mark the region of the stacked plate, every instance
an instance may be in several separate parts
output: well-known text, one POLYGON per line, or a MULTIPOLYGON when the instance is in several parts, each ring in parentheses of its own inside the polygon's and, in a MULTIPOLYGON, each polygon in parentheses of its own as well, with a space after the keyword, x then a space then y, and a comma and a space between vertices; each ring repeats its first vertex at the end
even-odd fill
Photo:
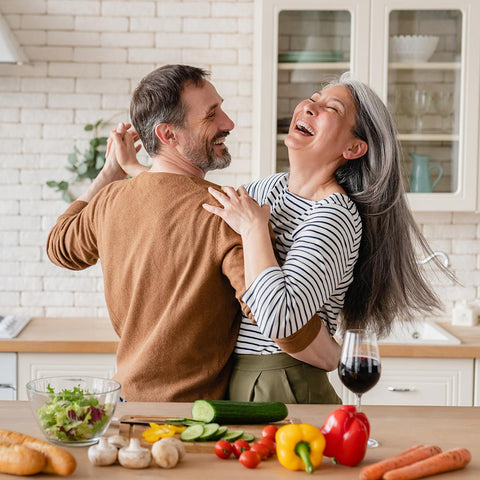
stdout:
POLYGON ((279 53, 278 58, 279 63, 296 63, 301 62, 305 63, 326 62, 337 62, 343 60, 343 52, 333 51, 291 51, 279 53))

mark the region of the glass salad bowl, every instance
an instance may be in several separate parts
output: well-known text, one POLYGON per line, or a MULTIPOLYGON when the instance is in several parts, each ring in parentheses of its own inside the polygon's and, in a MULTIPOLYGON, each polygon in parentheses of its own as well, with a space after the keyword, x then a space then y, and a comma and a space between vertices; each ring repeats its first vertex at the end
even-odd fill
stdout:
POLYGON ((36 420, 46 438, 53 443, 65 446, 83 446, 95 444, 106 431, 110 423, 118 401, 121 387, 119 383, 114 380, 83 376, 57 376, 37 379, 27 383, 26 387, 29 400, 36 420))

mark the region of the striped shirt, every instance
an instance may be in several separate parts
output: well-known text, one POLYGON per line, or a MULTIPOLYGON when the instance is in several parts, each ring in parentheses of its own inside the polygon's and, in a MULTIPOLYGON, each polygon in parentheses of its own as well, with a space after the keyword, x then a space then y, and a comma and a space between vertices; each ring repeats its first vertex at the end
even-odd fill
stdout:
POLYGON ((270 267, 261 272, 241 298, 250 308, 257 324, 244 315, 235 349, 236 354, 263 354, 280 353, 280 348, 270 338, 286 338, 302 328, 315 313, 320 316, 332 336, 337 329, 337 316, 343 305, 345 294, 353 278, 353 269, 358 257, 362 230, 361 218, 353 201, 346 195, 335 193, 320 201, 313 201, 296 196, 288 191, 288 173, 279 173, 246 185, 248 193, 260 204, 268 204, 271 208, 270 220, 275 234, 277 251, 281 265, 270 267))

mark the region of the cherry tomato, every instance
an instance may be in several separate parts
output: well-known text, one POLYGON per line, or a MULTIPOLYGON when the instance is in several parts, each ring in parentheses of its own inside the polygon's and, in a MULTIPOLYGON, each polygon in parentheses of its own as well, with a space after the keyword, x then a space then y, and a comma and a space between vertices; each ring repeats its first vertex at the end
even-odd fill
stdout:
POLYGON ((262 460, 264 460, 271 456, 269 447, 261 443, 254 443, 250 448, 250 450, 255 452, 259 454, 262 460))
POLYGON ((233 444, 233 452, 236 457, 239 458, 241 454, 245 451, 247 451, 250 449, 250 445, 247 441, 242 439, 237 439, 233 444))
POLYGON ((275 435, 278 429, 278 427, 274 425, 267 425, 263 428, 262 433, 262 437, 266 438, 270 438, 274 443, 275 441, 275 435))
POLYGON ((268 437, 261 437, 263 438, 259 439, 257 443, 262 444, 268 447, 270 454, 269 452, 269 457, 276 453, 276 446, 274 441, 273 441, 268 437))
POLYGON ((242 452, 239 458, 240 463, 247 468, 256 468, 260 462, 261 460, 260 455, 257 453, 251 450, 247 450, 243 452, 242 452))
POLYGON ((220 458, 225 459, 229 458, 232 453, 233 450, 232 445, 230 442, 224 440, 220 440, 216 442, 214 449, 216 455, 220 458))

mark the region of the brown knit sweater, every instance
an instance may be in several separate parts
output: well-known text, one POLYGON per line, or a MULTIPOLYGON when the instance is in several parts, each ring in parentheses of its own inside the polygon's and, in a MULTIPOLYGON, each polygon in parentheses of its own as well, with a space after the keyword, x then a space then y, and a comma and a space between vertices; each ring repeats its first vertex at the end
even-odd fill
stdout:
POLYGON ((238 334, 240 318, 240 297, 244 293, 243 254, 240 237, 218 217, 204 210, 201 204, 215 202, 206 190, 211 183, 201 179, 173 174, 147 172, 129 180, 114 182, 103 189, 88 203, 76 201, 58 219, 48 238, 47 251, 49 258, 57 265, 75 270, 83 269, 94 264, 100 259, 103 271, 106 302, 113 326, 120 338, 117 354, 117 379, 122 385, 122 395, 129 401, 190 401, 200 398, 218 399, 224 396, 230 371, 230 359, 238 334))

